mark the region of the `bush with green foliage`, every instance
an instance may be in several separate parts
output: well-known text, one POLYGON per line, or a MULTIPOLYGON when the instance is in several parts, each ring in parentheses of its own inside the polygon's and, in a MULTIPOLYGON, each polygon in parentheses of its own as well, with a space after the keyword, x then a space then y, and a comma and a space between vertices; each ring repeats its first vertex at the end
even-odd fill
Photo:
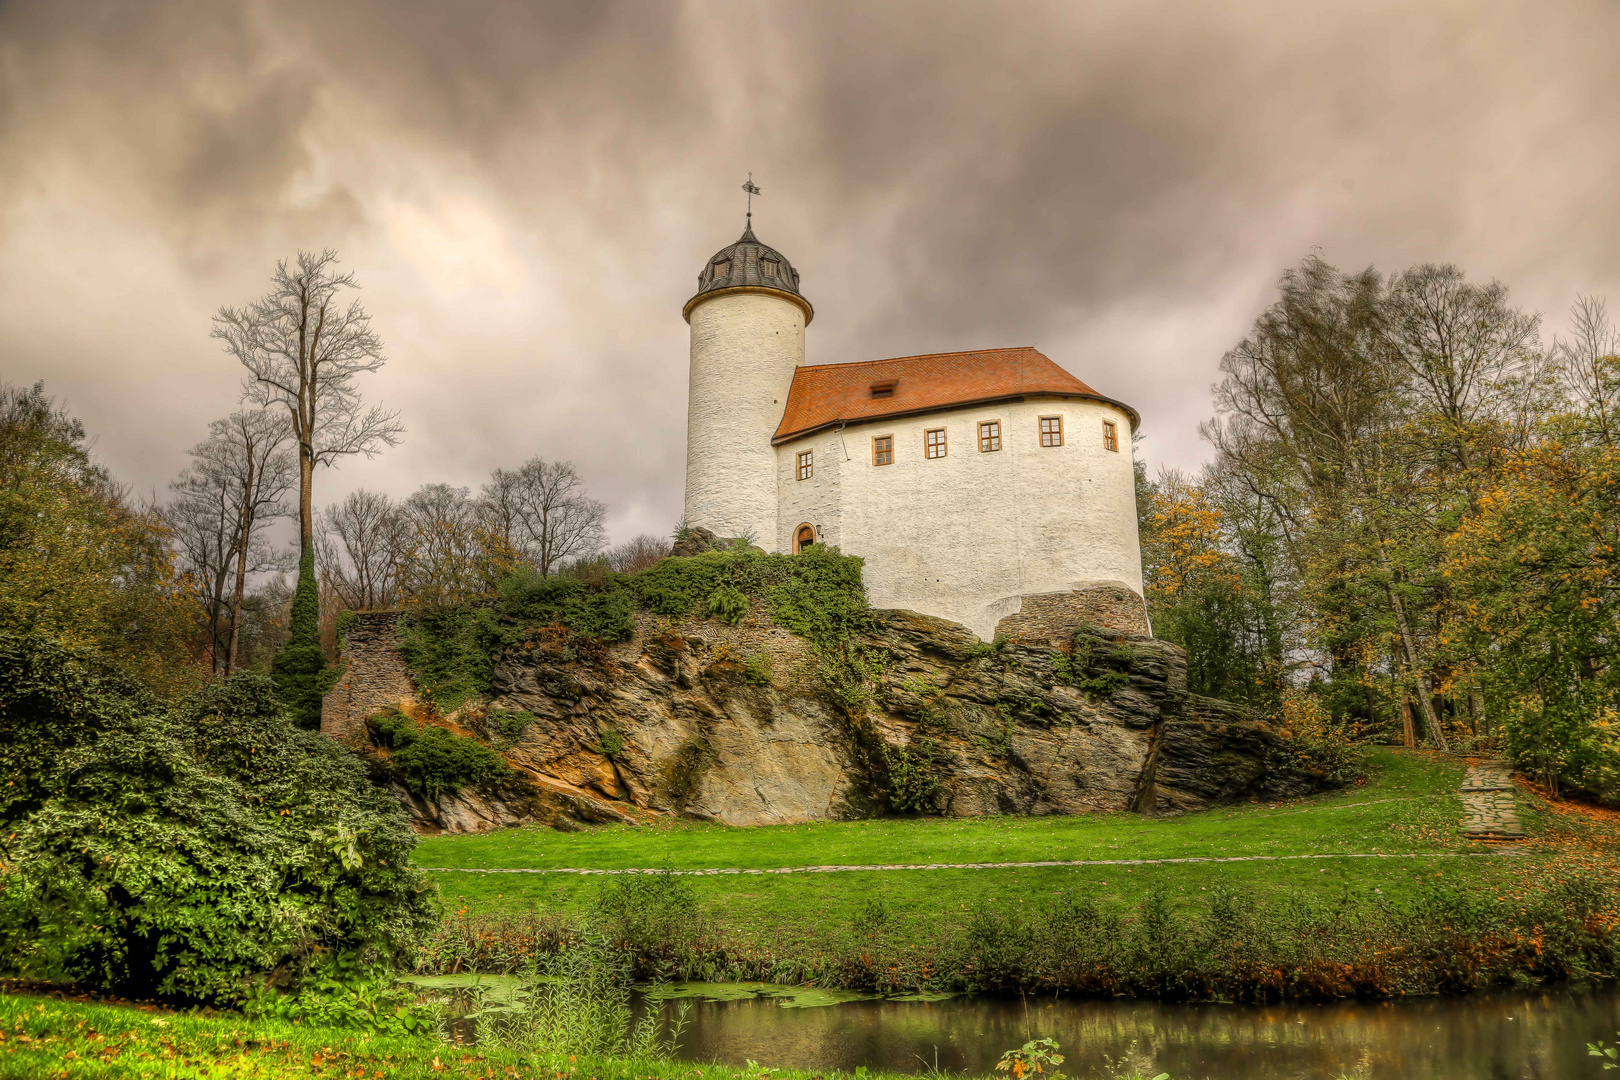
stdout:
POLYGON ((899 813, 923 813, 936 810, 940 789, 940 766, 943 755, 932 738, 924 737, 913 740, 909 747, 884 743, 883 754, 887 770, 887 794, 889 809, 899 813))
POLYGON ((458 792, 463 788, 499 781, 512 772, 503 758, 489 746, 436 725, 423 724, 395 710, 369 719, 368 726, 381 743, 392 751, 386 761, 387 770, 414 794, 429 799, 458 792))
POLYGON ((314 965, 304 974, 296 989, 285 992, 270 986, 253 987, 243 1002, 243 1013, 253 1020, 272 1019, 320 1027, 347 1029, 389 1036, 425 1035, 434 1033, 443 1019, 443 1006, 422 1001, 418 990, 399 983, 392 971, 362 962, 353 953, 342 953, 314 965))
POLYGON ((244 674, 211 686, 171 709, 91 655, 36 637, 0 635, 0 771, 9 779, 0 801, 0 964, 15 977, 67 981, 133 996, 215 1001, 235 999, 249 980, 272 970, 297 972, 317 955, 346 951, 390 962, 407 953, 436 920, 427 878, 409 864, 416 837, 397 801, 369 782, 363 761, 333 741, 291 726, 268 679, 244 674))
POLYGON ((704 922, 694 890, 687 879, 666 869, 661 873, 617 876, 598 893, 590 913, 590 925, 629 960, 635 975, 662 979, 695 977, 694 955, 704 938, 704 922))

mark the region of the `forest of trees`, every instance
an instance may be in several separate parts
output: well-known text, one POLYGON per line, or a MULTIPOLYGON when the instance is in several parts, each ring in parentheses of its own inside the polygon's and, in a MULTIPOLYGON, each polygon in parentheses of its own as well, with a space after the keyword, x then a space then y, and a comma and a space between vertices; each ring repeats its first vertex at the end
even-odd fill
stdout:
POLYGON ((1214 458, 1196 477, 1170 473, 1140 483, 1139 507, 1154 632, 1188 648, 1191 688, 1285 716, 1305 696, 1338 724, 1364 736, 1455 749, 1501 745, 1538 779, 1606 794, 1620 792, 1616 619, 1620 606, 1620 343, 1600 300, 1577 301, 1569 336, 1542 343, 1539 317, 1514 309, 1503 285, 1472 283, 1455 267, 1424 265, 1387 278, 1369 270, 1349 275, 1314 257, 1282 276, 1279 298, 1221 362, 1214 417, 1202 428, 1214 458))
MULTIPOLYGON (((1547 785, 1620 795, 1620 672, 1615 659, 1620 583, 1620 341, 1599 300, 1577 301, 1568 335, 1543 342, 1539 317, 1516 310, 1502 285, 1471 282, 1453 266, 1420 266, 1392 276, 1343 272, 1314 257, 1282 275, 1278 298, 1222 361, 1206 435, 1212 459, 1198 474, 1139 475, 1139 520, 1154 633, 1187 648, 1191 690, 1244 703, 1286 725, 1321 724, 1357 737, 1456 750, 1501 746, 1547 785)), ((245 310, 222 309, 215 333, 247 371, 242 408, 211 424, 164 500, 141 506, 90 455, 85 430, 39 387, 4 389, 0 414, 0 632, 37 632, 111 655, 163 692, 176 692, 239 668, 272 672, 292 711, 309 723, 336 643, 335 621, 341 610, 450 605, 486 595, 511 573, 592 575, 640 569, 669 554, 668 539, 646 536, 607 550, 603 504, 591 498, 572 463, 537 458, 494 471, 478 489, 431 482, 401 500, 368 490, 322 501, 315 489, 323 466, 393 445, 403 433, 395 415, 363 404, 356 378, 383 365, 382 346, 358 302, 338 303, 355 284, 327 252, 278 267, 271 293, 245 310)))

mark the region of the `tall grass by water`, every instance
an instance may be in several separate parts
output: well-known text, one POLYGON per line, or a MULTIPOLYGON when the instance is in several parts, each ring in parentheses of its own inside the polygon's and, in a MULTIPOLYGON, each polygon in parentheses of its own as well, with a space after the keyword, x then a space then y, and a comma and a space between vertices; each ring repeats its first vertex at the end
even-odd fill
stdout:
POLYGON ((1108 907, 1083 892, 1037 906, 974 905, 922 937, 898 931, 894 913, 882 902, 867 903, 845 926, 828 928, 818 949, 806 952, 796 941, 775 949, 754 933, 733 935, 722 918, 698 911, 688 879, 667 873, 608 878, 586 923, 554 915, 478 917, 466 912, 446 922, 422 958, 423 971, 517 972, 596 933, 636 979, 769 982, 885 992, 1041 993, 1246 1001, 1317 1000, 1464 991, 1616 973, 1615 896, 1599 879, 1578 876, 1509 897, 1432 882, 1398 899, 1347 889, 1335 900, 1268 896, 1218 884, 1191 902, 1154 885, 1134 908, 1108 907))

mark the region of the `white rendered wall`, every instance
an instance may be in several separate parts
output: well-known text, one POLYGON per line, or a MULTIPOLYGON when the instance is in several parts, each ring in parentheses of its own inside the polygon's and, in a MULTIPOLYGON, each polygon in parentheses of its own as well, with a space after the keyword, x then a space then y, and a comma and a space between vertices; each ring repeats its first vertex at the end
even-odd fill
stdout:
POLYGON ((790 301, 766 294, 734 293, 703 300, 690 313, 691 344, 685 502, 685 521, 692 526, 703 526, 724 537, 749 535, 766 550, 777 550, 777 451, 770 442, 781 418, 794 370, 804 359, 804 310, 790 301))
POLYGON ((778 478, 783 489, 776 543, 785 551, 794 526, 820 512, 826 519, 824 541, 865 559, 864 580, 873 607, 908 609, 962 623, 988 641, 1001 617, 1018 612, 1023 595, 1065 591, 1100 584, 1120 584, 1141 595, 1142 581, 1129 417, 1111 406, 1080 400, 1040 399, 852 426, 837 434, 822 433, 779 447, 778 478), (834 468, 824 492, 789 478, 795 452, 813 446, 820 476, 823 454, 834 468), (1002 451, 985 453, 978 451, 977 424, 991 419, 1002 421, 1002 451), (1049 449, 1040 445, 1039 418, 1063 416, 1065 445, 1049 449), (924 431, 944 427, 947 432, 947 457, 924 458, 924 431), (894 436, 894 464, 872 465, 872 437, 894 436), (1116 424, 1119 451, 1104 449, 1103 420, 1116 424))
POLYGON ((825 431, 777 448, 778 523, 775 535, 776 551, 791 552, 798 527, 807 523, 816 529, 818 544, 841 545, 840 510, 840 479, 845 469, 855 465, 853 448, 849 450, 851 460, 845 462, 845 447, 851 443, 839 433, 825 431), (803 481, 798 481, 798 454, 807 450, 812 452, 812 477, 803 481))

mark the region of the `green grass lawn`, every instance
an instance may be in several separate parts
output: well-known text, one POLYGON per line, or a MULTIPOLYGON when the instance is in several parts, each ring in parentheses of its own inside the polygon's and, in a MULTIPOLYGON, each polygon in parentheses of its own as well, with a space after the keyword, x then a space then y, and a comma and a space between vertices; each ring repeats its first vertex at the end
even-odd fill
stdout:
MULTIPOLYGON (((1459 836, 1461 765, 1382 749, 1368 752, 1366 784, 1289 804, 1230 807, 1167 819, 1115 814, 1063 817, 884 820, 744 828, 681 822, 650 826, 605 826, 569 834, 532 826, 478 835, 426 837, 416 852, 419 865, 442 868, 651 867, 694 868, 1062 860, 1161 859, 1266 855, 1410 853, 1441 857, 919 871, 911 870, 691 878, 701 903, 735 932, 781 944, 819 939, 830 926, 843 927, 865 901, 880 896, 902 925, 924 932, 943 916, 979 904, 1042 904, 1063 893, 1084 892, 1104 906, 1132 904, 1152 883, 1163 882, 1176 896, 1193 897, 1218 883, 1238 885, 1262 897, 1333 898, 1348 888, 1397 897, 1424 879, 1493 888, 1522 878, 1528 864, 1547 857, 1533 853, 1512 858, 1450 858, 1448 854, 1491 850, 1459 836)), ((531 910, 577 912, 611 879, 567 874, 486 874, 437 872, 447 911, 480 916, 531 910)), ((1521 816, 1532 833, 1539 826, 1535 813, 1525 806, 1521 816)))
MULTIPOLYGON (((563 1080, 759 1080, 760 1071, 709 1063, 697 1064, 643 1058, 590 1059, 449 1046, 432 1037, 392 1038, 271 1021, 250 1021, 238 1014, 176 1014, 146 1008, 67 1001, 17 994, 0 994, 0 1080, 110 1080, 128 1078, 174 1080, 296 1080, 349 1077, 425 1080, 532 1078, 563 1080)), ((809 1080, 810 1073, 778 1068, 770 1071, 771 1080, 809 1080)), ((843 1080, 850 1075, 833 1070, 816 1073, 821 1080, 843 1080)), ((881 1074, 870 1073, 867 1080, 881 1080, 881 1074)))

